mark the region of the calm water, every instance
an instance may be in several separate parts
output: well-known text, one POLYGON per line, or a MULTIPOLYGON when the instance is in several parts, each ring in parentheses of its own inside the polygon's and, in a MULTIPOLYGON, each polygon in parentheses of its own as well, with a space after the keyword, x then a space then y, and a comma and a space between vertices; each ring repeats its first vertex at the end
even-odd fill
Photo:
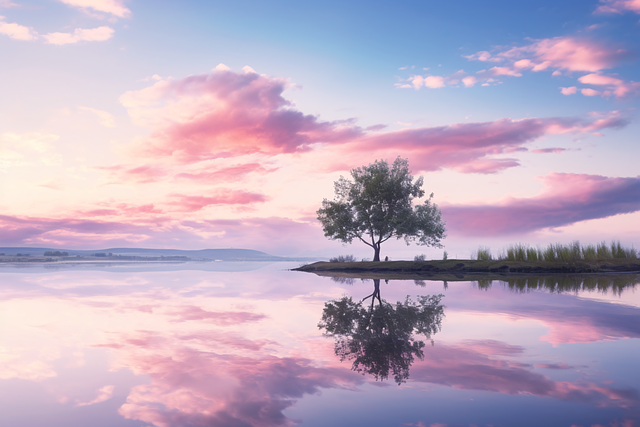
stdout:
POLYGON ((483 282, 421 282, 393 280, 379 283, 380 300, 357 303, 374 292, 375 281, 340 282, 311 274, 286 271, 298 264, 211 263, 170 266, 106 267, 99 269, 0 268, 0 426, 161 426, 360 426, 582 426, 640 427, 640 286, 610 287, 613 282, 590 280, 585 285, 609 290, 571 290, 563 292, 526 288, 525 283, 483 282), (415 331, 431 331, 432 342, 415 331), (414 304, 395 305, 410 295, 414 304), (442 295, 428 300, 419 297, 442 295), (332 328, 333 336, 322 335, 332 328))

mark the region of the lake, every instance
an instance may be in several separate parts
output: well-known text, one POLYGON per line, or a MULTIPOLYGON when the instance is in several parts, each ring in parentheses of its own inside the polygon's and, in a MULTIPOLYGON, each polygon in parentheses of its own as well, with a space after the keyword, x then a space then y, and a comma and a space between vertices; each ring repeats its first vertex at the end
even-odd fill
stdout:
POLYGON ((287 271, 300 263, 251 263, 215 262, 168 265, 90 266, 75 267, 33 266, 0 268, 0 426, 110 426, 365 426, 470 427, 499 426, 640 427, 640 289, 636 275, 576 278, 539 278, 451 282, 402 280, 345 280, 287 271), (359 304, 378 285, 380 299, 371 297, 359 304), (418 330, 431 330, 430 337, 414 333, 418 330))

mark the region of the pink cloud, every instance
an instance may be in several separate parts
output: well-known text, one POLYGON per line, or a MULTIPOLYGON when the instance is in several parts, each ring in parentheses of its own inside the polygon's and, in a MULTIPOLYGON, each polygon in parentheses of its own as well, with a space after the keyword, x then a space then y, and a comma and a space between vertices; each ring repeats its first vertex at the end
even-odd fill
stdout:
MULTIPOLYGON (((518 294, 513 294, 513 298, 495 299, 478 292, 470 296, 460 295, 455 304, 451 305, 449 309, 486 313, 499 313, 514 319, 526 319, 535 320, 549 328, 547 334, 539 339, 555 345, 562 343, 587 343, 608 340, 615 340, 640 337, 640 326, 635 320, 640 314, 640 309, 632 306, 618 305, 614 306, 595 300, 584 300, 571 295, 562 295, 541 292, 532 294, 525 300, 518 298, 518 294)), ((531 284, 531 289, 556 289, 563 278, 547 277, 534 280, 531 284)), ((593 284, 593 278, 584 278, 572 281, 579 286, 583 281, 586 287, 593 284)), ((505 286, 516 288, 512 279, 505 286)), ((601 278, 602 283, 613 279, 601 278)))
MULTIPOLYGON (((635 94, 640 93, 640 82, 628 81, 628 82, 614 77, 606 76, 599 74, 593 74, 593 73, 581 77, 578 79, 581 83, 599 86, 605 86, 606 90, 602 93, 607 94, 613 93, 617 97, 621 98, 631 94, 635 94)), ((591 89, 583 89, 582 93, 588 96, 594 96, 590 94, 588 95, 584 92, 587 91, 596 95, 600 93, 591 89)))
POLYGON ((115 386, 113 385, 108 385, 103 387, 98 390, 98 394, 96 398, 90 401, 86 402, 80 402, 75 405, 77 406, 87 406, 103 402, 107 400, 111 399, 115 386))
POLYGON ((439 76, 428 76, 424 78, 424 85, 429 88, 440 88, 445 86, 444 78, 439 76))
POLYGON ((207 321, 216 325, 225 326, 234 325, 249 322, 256 322, 267 317, 262 314, 258 314, 247 312, 214 312, 208 311, 196 306, 185 306, 176 311, 169 312, 169 314, 176 317, 175 322, 194 321, 207 321))
POLYGON ((145 165, 132 167, 123 165, 105 166, 99 166, 94 168, 96 169, 110 173, 114 180, 112 183, 124 183, 128 182, 143 183, 149 183, 158 181, 167 175, 168 171, 163 168, 158 166, 145 164, 145 165))
MULTIPOLYGON (((523 145, 544 135, 592 132, 607 127, 621 127, 627 122, 616 111, 601 119, 554 118, 513 120, 500 119, 493 122, 456 124, 430 128, 416 128, 387 132, 369 132, 352 125, 352 121, 324 122, 291 109, 290 104, 281 95, 287 85, 285 81, 247 72, 240 74, 221 68, 208 75, 194 76, 176 81, 161 81, 141 91, 129 92, 120 98, 136 122, 152 126, 152 134, 138 149, 138 154, 155 159, 174 159, 180 164, 260 152, 268 157, 284 153, 311 153, 316 156, 332 152, 331 147, 339 146, 340 156, 332 156, 330 170, 346 162, 345 156, 365 154, 375 156, 409 156, 420 170, 454 169, 464 173, 494 173, 520 164, 515 158, 492 158, 496 155, 527 151, 523 145)), ((136 168, 114 167, 113 172, 143 182, 153 181, 159 175, 172 173, 157 166, 142 165, 136 168)), ((176 178, 208 179, 249 171, 254 163, 234 170, 209 171, 205 168, 179 173, 176 178)), ((467 86, 477 78, 468 79, 461 70, 445 80, 420 76, 420 85, 428 84, 433 87, 466 79, 467 86)), ((264 173, 269 171, 256 167, 254 171, 264 173)))
POLYGON ((205 344, 210 347, 213 346, 219 346, 247 351, 260 351, 267 345, 278 346, 279 344, 274 341, 264 339, 262 340, 252 340, 244 338, 238 334, 230 332, 220 331, 204 331, 200 332, 194 332, 180 335, 176 335, 176 338, 182 341, 196 341, 205 344))
POLYGON ((454 205, 442 206, 443 216, 451 233, 480 236, 517 234, 528 233, 546 228, 560 227, 586 220, 640 211, 640 177, 632 178, 612 178, 596 175, 551 173, 541 179, 547 189, 538 196, 530 198, 512 198, 488 205, 454 205))
POLYGON ((263 175, 277 171, 279 168, 275 167, 271 168, 266 167, 259 163, 246 163, 217 169, 211 168, 203 168, 190 172, 177 173, 176 178, 180 178, 208 182, 229 182, 238 180, 249 174, 254 173, 263 175))
POLYGON ((495 57, 494 57, 487 51, 481 51, 474 54, 470 55, 463 56, 470 60, 476 60, 484 62, 498 62, 503 61, 503 58, 495 57))
POLYGON ((612 67, 617 65, 629 56, 628 52, 622 49, 609 47, 588 39, 582 39, 570 37, 557 37, 552 39, 540 39, 529 45, 508 49, 497 54, 501 57, 515 61, 522 59, 529 59, 534 68, 538 66, 545 68, 549 67, 571 71, 584 71, 593 72, 612 67))
MULTIPOLYGON (((154 425, 223 426, 287 426, 295 423, 282 412, 306 394, 318 394, 322 388, 335 388, 352 389, 356 385, 363 383, 362 377, 346 368, 336 368, 316 366, 310 360, 302 358, 265 356, 249 353, 242 356, 197 350, 172 342, 170 346, 159 340, 147 347, 125 346, 118 348, 123 364, 138 374, 150 377, 152 383, 135 386, 131 391, 125 404, 120 407, 119 413, 127 419, 139 420, 154 425)), ((123 337, 120 342, 132 341, 123 337)))
POLYGON ((462 81, 466 88, 467 87, 473 87, 477 82, 478 81, 476 77, 471 76, 467 76, 467 77, 462 78, 462 81))
POLYGON ((524 348, 520 346, 510 345, 500 341, 492 340, 466 340, 461 343, 465 349, 488 356, 503 355, 518 355, 524 353, 524 348))
POLYGON ((192 76, 179 80, 160 81, 143 90, 127 92, 119 98, 133 119, 139 124, 152 126, 153 130, 149 138, 145 139, 138 148, 140 154, 153 157, 170 157, 182 163, 254 153, 276 154, 308 151, 315 143, 344 143, 363 134, 363 130, 353 125, 352 120, 326 122, 319 120, 317 116, 306 115, 292 108, 291 103, 282 97, 283 91, 290 86, 287 80, 267 77, 247 70, 244 74, 231 72, 223 68, 216 68, 211 74, 192 76))
POLYGON ((250 174, 256 174, 263 175, 277 171, 279 167, 269 167, 257 162, 252 163, 240 164, 223 167, 217 167, 209 165, 195 168, 185 171, 183 167, 174 168, 169 165, 162 166, 146 164, 140 166, 118 165, 99 167, 95 167, 96 170, 103 171, 109 174, 109 184, 144 183, 152 183, 172 179, 200 181, 204 183, 222 183, 238 181, 250 174))
MULTIPOLYGON (((184 249, 200 249, 204 247, 231 247, 250 248, 264 251, 277 255, 292 255, 309 250, 309 242, 313 242, 316 249, 339 246, 324 239, 322 230, 313 217, 304 222, 278 217, 206 220, 200 221, 166 216, 142 214, 108 220, 95 220, 88 213, 80 212, 72 217, 64 218, 47 218, 0 215, 1 243, 8 246, 21 245, 66 248, 93 248, 142 246, 152 248, 178 247, 184 249)), ((106 212, 92 212, 94 217, 98 214, 112 214, 111 210, 106 212)))
POLYGON ((189 212, 197 211, 209 206, 216 205, 244 205, 265 202, 268 198, 262 194, 243 191, 225 190, 215 190, 211 196, 197 196, 178 194, 171 194, 168 196, 178 200, 167 203, 170 205, 176 206, 179 210, 189 212))
POLYGON ((545 135, 553 135, 591 132, 610 127, 623 127, 627 122, 617 111, 601 116, 594 116, 588 119, 564 118, 549 118, 545 119, 531 118, 519 120, 502 119, 491 122, 475 123, 461 123, 437 127, 407 129, 365 136, 352 143, 341 147, 342 156, 348 153, 356 153, 360 158, 364 154, 376 157, 392 157, 400 154, 409 157, 414 169, 425 171, 439 170, 449 168, 465 173, 495 173, 510 167, 518 166, 519 162, 512 158, 494 158, 490 156, 506 154, 527 150, 524 145, 545 135))
POLYGON ((529 394, 537 396, 590 404, 599 407, 635 407, 640 401, 640 396, 637 390, 620 390, 587 382, 579 384, 567 382, 556 382, 547 377, 529 370, 527 365, 506 360, 494 359, 468 349, 463 345, 450 345, 438 344, 426 350, 424 361, 416 362, 412 368, 410 380, 442 385, 459 389, 491 391, 512 395, 529 394))
POLYGON ((601 5, 596 8, 593 14, 608 14, 613 13, 622 14, 627 11, 631 11, 640 14, 640 0, 600 0, 601 5))
POLYGON ((586 89, 581 89, 581 93, 585 96, 589 96, 589 97, 593 96, 597 96, 602 94, 601 92, 588 88, 584 88, 586 89))
POLYGON ((567 150, 563 148, 546 148, 544 149, 535 149, 530 152, 537 154, 556 153, 561 153, 567 150))
MULTIPOLYGON (((476 72, 474 83, 481 82, 483 86, 498 83, 497 78, 501 76, 521 77, 524 70, 536 72, 547 70, 553 70, 551 75, 556 76, 573 72, 585 72, 594 73, 617 66, 630 57, 631 53, 621 48, 604 45, 600 42, 588 38, 568 37, 555 37, 557 38, 535 40, 528 45, 506 49, 502 48, 493 56, 488 51, 482 51, 472 55, 462 55, 472 61, 488 61, 503 62, 503 65, 476 72)), ((594 82, 590 84, 606 84, 615 87, 611 90, 618 97, 640 92, 640 84, 635 82, 627 82, 610 80, 606 83, 600 83, 594 82)), ((567 95, 576 93, 577 87, 561 88, 562 94, 567 95)), ((446 83, 454 75, 442 77, 446 83)), ((466 87, 473 86, 465 83, 463 78, 466 87)))
POLYGON ((522 76, 522 74, 515 70, 509 67, 494 67, 488 70, 488 74, 492 75, 493 76, 498 76, 502 75, 520 77, 522 76))

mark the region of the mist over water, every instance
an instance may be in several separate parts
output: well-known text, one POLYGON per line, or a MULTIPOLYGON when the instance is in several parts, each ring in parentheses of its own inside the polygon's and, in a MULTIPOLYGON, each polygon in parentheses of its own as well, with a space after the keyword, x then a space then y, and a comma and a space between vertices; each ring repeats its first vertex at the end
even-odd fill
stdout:
POLYGON ((421 280, 369 280, 332 278, 291 271, 298 263, 244 263, 221 262, 49 269, 37 266, 0 268, 0 424, 8 426, 278 426, 298 424, 306 426, 433 426, 631 426, 640 423, 640 300, 637 275, 573 277, 568 276, 448 282, 421 280))

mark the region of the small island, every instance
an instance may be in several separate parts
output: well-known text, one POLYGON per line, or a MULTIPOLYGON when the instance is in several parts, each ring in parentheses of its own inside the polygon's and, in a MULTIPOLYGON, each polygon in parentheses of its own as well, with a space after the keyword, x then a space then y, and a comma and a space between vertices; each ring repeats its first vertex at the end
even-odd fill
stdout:
POLYGON ((361 278, 408 279, 459 280, 472 280, 489 276, 498 277, 525 275, 568 274, 603 274, 640 272, 640 259, 613 258, 605 260, 562 262, 563 261, 538 261, 480 260, 460 260, 456 259, 423 261, 351 262, 318 262, 302 266, 292 270, 315 273, 319 275, 361 278))

